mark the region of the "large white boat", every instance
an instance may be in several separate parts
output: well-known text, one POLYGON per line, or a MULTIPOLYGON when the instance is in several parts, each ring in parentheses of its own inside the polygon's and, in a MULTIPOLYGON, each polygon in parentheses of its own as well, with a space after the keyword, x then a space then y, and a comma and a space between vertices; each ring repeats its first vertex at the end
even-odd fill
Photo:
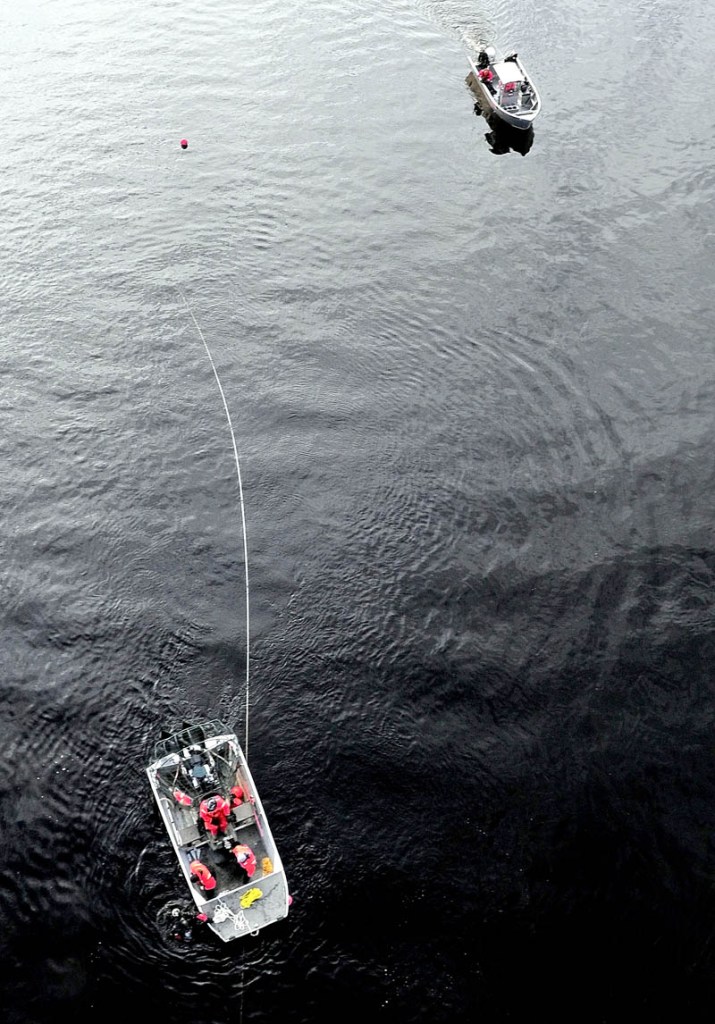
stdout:
POLYGON ((522 62, 516 53, 511 53, 502 59, 498 58, 494 47, 488 46, 478 54, 476 63, 468 56, 471 69, 465 80, 475 96, 483 114, 493 114, 512 127, 520 129, 530 129, 541 108, 541 100, 535 85, 527 73, 522 62))
POLYGON ((237 735, 217 719, 190 725, 156 742, 152 761, 145 770, 184 879, 196 903, 198 917, 224 942, 249 934, 255 935, 264 927, 287 917, 290 900, 286 875, 262 805, 237 735))

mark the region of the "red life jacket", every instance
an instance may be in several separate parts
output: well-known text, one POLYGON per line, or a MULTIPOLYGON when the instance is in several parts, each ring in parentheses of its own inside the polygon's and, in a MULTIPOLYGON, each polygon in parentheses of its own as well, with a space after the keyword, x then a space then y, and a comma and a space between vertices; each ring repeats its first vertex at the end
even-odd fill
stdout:
POLYGON ((231 809, 232 809, 242 804, 244 799, 244 789, 239 785, 235 785, 230 789, 231 797, 231 809))
POLYGON ((191 806, 193 802, 191 797, 178 789, 174 789, 172 794, 176 801, 180 804, 184 806, 191 806))
POLYGON ((210 872, 208 868, 198 860, 193 860, 189 865, 191 874, 196 878, 203 889, 208 892, 213 890, 216 886, 216 880, 210 872))
POLYGON ((256 857, 251 848, 244 844, 239 844, 231 850, 240 866, 244 868, 249 878, 252 878, 256 868, 256 857))

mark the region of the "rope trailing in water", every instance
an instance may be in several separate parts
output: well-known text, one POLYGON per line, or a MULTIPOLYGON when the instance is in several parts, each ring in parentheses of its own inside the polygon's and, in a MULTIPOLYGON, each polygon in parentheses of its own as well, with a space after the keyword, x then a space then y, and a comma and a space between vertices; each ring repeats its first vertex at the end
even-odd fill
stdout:
POLYGON ((223 388, 210 350, 200 326, 182 290, 178 288, 179 293, 202 341, 212 367, 222 400, 231 435, 238 483, 242 528, 244 559, 246 622, 246 687, 245 710, 245 730, 244 753, 248 758, 249 722, 250 642, 250 631, 249 627, 250 615, 247 538, 244 500, 240 464, 234 431, 223 388))

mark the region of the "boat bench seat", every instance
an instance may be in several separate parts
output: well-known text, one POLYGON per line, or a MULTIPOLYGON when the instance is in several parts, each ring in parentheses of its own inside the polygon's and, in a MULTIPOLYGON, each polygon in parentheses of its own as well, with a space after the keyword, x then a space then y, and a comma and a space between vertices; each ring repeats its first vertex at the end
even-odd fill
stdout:
POLYGON ((193 822, 181 828, 177 828, 180 844, 183 846, 193 846, 201 840, 201 835, 197 826, 193 822))
MULTIPOLYGON (((222 845, 226 837, 225 832, 216 837, 208 837, 193 821, 182 826, 177 822, 175 822, 180 845, 185 846, 193 846, 208 838, 210 846, 218 848, 222 845)), ((233 809, 229 821, 229 837, 235 834, 237 829, 254 822, 254 815, 252 803, 246 802, 233 809)))
POLYGON ((232 812, 232 816, 234 820, 234 826, 239 827, 246 824, 253 823, 254 817, 253 807, 251 803, 245 802, 234 808, 232 812))

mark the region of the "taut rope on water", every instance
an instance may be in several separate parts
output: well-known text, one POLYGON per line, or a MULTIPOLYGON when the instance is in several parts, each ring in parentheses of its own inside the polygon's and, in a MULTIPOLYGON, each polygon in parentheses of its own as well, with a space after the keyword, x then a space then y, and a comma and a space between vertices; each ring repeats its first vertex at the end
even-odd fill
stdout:
POLYGON ((231 435, 238 483, 242 528, 244 561, 246 620, 246 692, 244 753, 248 758, 249 722, 249 693, 250 671, 250 613, 247 540, 244 500, 240 465, 235 436, 229 411, 222 385, 210 350, 200 326, 182 290, 178 288, 179 293, 202 341, 212 367, 222 400, 231 435))

